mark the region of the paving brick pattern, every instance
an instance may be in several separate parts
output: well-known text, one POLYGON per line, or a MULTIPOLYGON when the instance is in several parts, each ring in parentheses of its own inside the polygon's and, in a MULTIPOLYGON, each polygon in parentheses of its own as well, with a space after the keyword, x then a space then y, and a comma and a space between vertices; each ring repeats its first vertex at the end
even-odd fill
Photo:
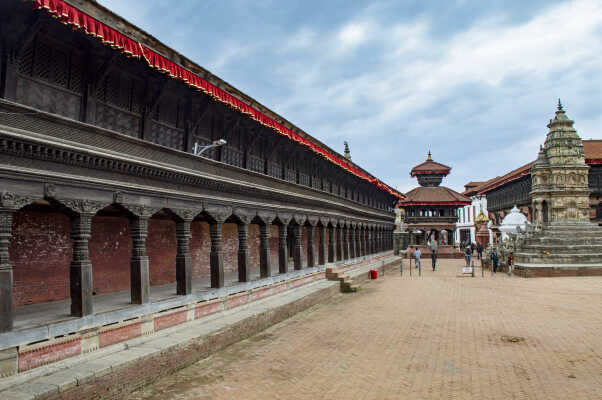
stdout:
POLYGON ((130 395, 131 399, 479 399, 601 399, 602 393, 602 277, 580 277, 525 279, 502 274, 472 278, 459 276, 461 260, 441 260, 441 270, 434 273, 426 268, 422 277, 387 273, 385 279, 364 284, 360 293, 338 295, 251 338, 231 346, 173 375, 162 378, 130 395))

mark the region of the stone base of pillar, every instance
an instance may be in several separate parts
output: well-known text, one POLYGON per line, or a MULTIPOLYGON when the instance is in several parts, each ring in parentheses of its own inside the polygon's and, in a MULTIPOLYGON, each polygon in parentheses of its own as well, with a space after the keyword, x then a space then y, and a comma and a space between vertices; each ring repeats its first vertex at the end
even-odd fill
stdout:
POLYGON ((0 332, 7 332, 13 329, 13 272, 12 267, 0 269, 0 332))
POLYGON ((72 262, 70 268, 70 282, 71 304, 71 316, 81 317, 93 314, 92 290, 92 264, 89 262, 72 262))
POLYGON ((407 232, 394 232, 393 234, 394 246, 394 253, 395 255, 399 255, 401 251, 403 251, 407 249, 409 245, 409 233, 407 232))
POLYGON ((132 257, 130 262, 131 296, 131 300, 132 304, 144 304, 150 302, 149 272, 149 260, 148 256, 143 256, 141 257, 132 257))
POLYGON ((177 255, 176 258, 176 270, 177 292, 178 295, 187 295, 192 293, 191 265, 191 259, 189 255, 177 255))

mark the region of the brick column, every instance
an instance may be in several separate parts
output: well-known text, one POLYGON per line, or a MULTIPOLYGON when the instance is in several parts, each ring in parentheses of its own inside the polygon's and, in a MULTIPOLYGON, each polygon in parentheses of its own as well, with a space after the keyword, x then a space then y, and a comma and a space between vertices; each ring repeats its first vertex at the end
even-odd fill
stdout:
POLYGON ((321 224, 318 228, 319 241, 318 256, 318 264, 322 266, 326 264, 326 260, 325 256, 326 250, 325 229, 324 225, 321 224))
POLYGON ((248 240, 248 223, 244 222, 238 222, 238 243, 239 241, 238 250, 238 278, 239 282, 248 282, 249 280, 250 257, 249 253, 248 240))
POLYGON ((71 307, 71 315, 81 317, 93 314, 92 287, 92 264, 89 258, 89 250, 88 246, 91 235, 91 226, 93 213, 79 213, 71 218, 71 235, 73 253, 70 268, 70 285, 71 307))
POLYGON ((329 232, 328 249, 328 262, 331 263, 335 262, 335 244, 336 240, 335 235, 335 227, 331 224, 328 228, 329 232))
POLYGON ((261 278, 265 278, 271 276, 272 272, 271 270, 270 255, 270 230, 271 220, 265 220, 263 224, 261 224, 259 228, 260 230, 260 255, 260 274, 261 278))
POLYGON ((224 286, 223 254, 222 245, 222 229, 224 220, 215 220, 210 223, 211 252, 210 253, 210 264, 211 286, 213 288, 220 288, 224 286))
POLYGON ((307 239, 308 243, 307 248, 307 267, 309 268, 314 267, 315 263, 314 245, 313 241, 314 233, 314 225, 310 224, 309 223, 306 227, 307 239))
POLYGON ((293 238, 294 242, 293 251, 294 270, 302 270, 301 254, 302 250, 301 231, 301 227, 298 223, 293 226, 293 238))
POLYGON ((13 327, 13 320, 14 316, 13 305, 13 268, 9 258, 9 244, 12 237, 12 228, 13 210, 2 209, 0 212, 0 333, 11 331, 13 327))
POLYGON ((192 293, 191 262, 189 243, 191 236, 191 220, 181 220, 176 222, 176 235, 177 243, 176 266, 177 295, 188 295, 192 293))
MULTIPOLYGON (((130 232, 132 240, 132 250, 130 262, 130 275, 131 303, 136 304, 144 304, 150 302, 149 264, 149 259, 146 250, 146 241, 148 233, 148 217, 138 217, 130 220, 130 232)), ((177 273, 177 257, 176 259, 176 275, 177 273)))

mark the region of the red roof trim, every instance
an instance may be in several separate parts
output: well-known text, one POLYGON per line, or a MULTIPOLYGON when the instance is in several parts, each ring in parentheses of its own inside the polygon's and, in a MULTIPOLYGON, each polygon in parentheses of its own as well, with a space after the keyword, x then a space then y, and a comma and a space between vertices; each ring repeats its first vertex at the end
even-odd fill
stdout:
POLYGON ((68 3, 63 0, 33 0, 35 8, 44 10, 64 24, 71 26, 74 30, 81 29, 86 33, 98 39, 104 44, 117 50, 129 57, 134 57, 146 61, 149 66, 202 92, 244 114, 261 124, 268 127, 311 150, 336 165, 398 198, 405 199, 404 195, 391 188, 376 178, 368 175, 321 147, 313 143, 223 90, 219 88, 187 69, 179 65, 124 34, 112 28, 68 3))
POLYGON ((602 159, 586 159, 585 162, 587 164, 602 164, 602 159))
POLYGON ((477 193, 479 194, 484 194, 492 190, 505 184, 519 179, 525 176, 530 175, 530 171, 531 169, 530 168, 526 170, 506 178, 502 180, 497 182, 493 185, 482 190, 477 193))

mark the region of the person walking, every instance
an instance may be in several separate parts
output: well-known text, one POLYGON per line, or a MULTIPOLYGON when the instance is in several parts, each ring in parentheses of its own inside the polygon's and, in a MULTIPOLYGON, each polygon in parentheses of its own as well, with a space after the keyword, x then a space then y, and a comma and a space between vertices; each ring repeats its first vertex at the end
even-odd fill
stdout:
POLYGON ((490 258, 492 263, 493 273, 496 274, 499 263, 499 257, 495 247, 494 249, 493 247, 490 258))
POLYGON ((420 262, 421 252, 419 248, 417 247, 415 247, 415 249, 413 253, 413 255, 415 259, 415 268, 420 268, 421 266, 420 262))
POLYGON ((437 240, 433 239, 432 238, 430 245, 431 251, 432 251, 431 255, 432 261, 432 268, 434 272, 436 268, 437 257, 438 255, 438 245, 437 240))
POLYGON ((479 244, 478 242, 477 246, 477 250, 478 260, 482 260, 483 247, 480 242, 479 244))
POLYGON ((465 249, 465 254, 466 266, 467 268, 470 267, 470 263, 472 254, 471 246, 469 244, 465 249))

